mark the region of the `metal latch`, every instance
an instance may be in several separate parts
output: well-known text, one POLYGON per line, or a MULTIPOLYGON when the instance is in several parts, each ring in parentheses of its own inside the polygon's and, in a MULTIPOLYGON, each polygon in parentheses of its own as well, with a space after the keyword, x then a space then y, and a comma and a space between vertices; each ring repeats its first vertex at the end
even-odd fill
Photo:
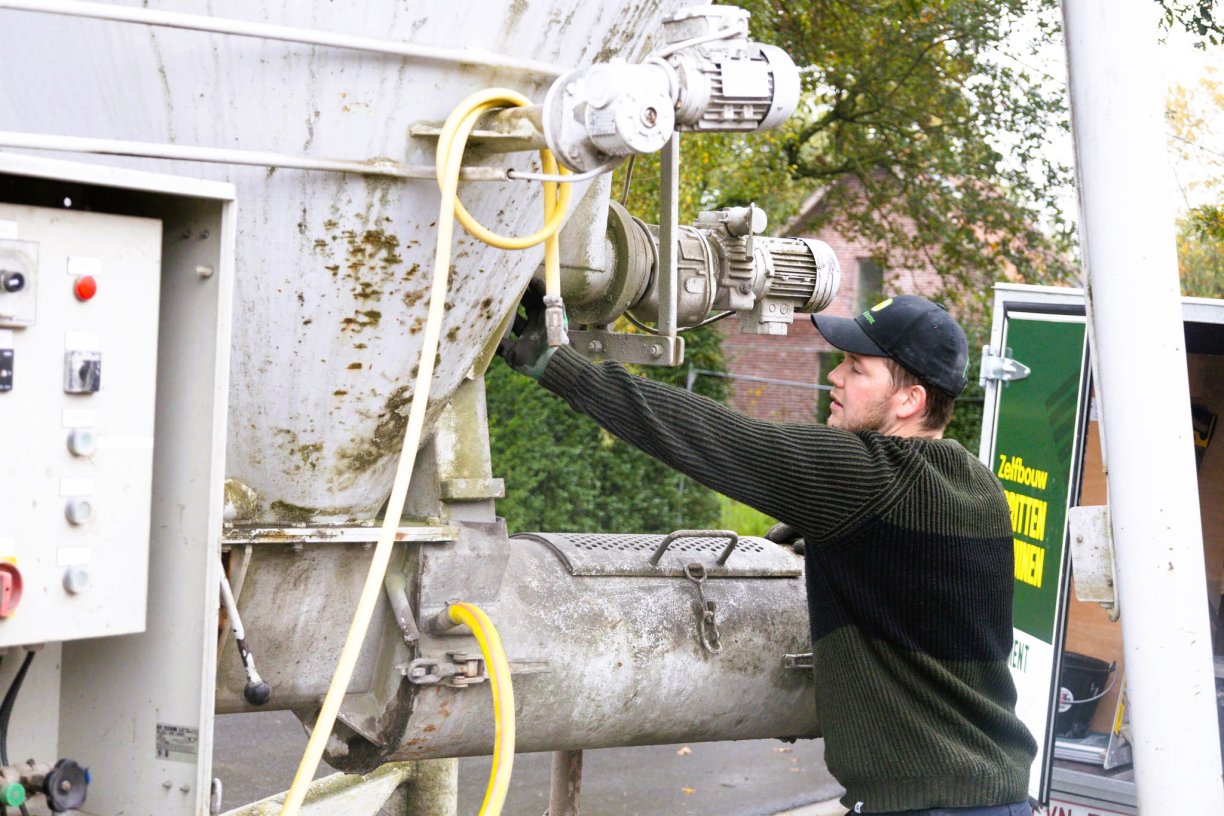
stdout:
MULTIPOLYGON (((488 680, 488 672, 482 655, 456 651, 448 651, 445 659, 426 657, 416 658, 408 664, 397 667, 414 685, 434 685, 439 684, 457 688, 462 688, 488 680)), ((508 662, 511 675, 548 673, 552 670, 548 660, 513 660, 508 662)))
POLYGON ((487 673, 482 656, 459 652, 446 652, 449 661, 436 658, 421 657, 410 662, 404 672, 412 684, 422 685, 439 684, 460 688, 487 681, 487 673))
POLYGON ((696 585, 698 598, 691 603, 697 619, 698 638, 702 648, 714 655, 721 651, 720 633, 717 628, 716 614, 717 606, 715 602, 706 599, 704 595, 704 585, 707 579, 705 567, 697 562, 684 566, 685 577, 696 585))
MULTIPOLYGON (((990 381, 1012 382, 1024 379, 1030 376, 1031 369, 1019 362, 1004 355, 998 355, 988 346, 983 346, 979 384, 984 387, 990 381)), ((1004 354, 1010 354, 1011 350, 1007 349, 1004 354)))
POLYGON ((783 667, 787 669, 814 669, 814 655, 811 651, 806 653, 788 654, 783 654, 783 667))

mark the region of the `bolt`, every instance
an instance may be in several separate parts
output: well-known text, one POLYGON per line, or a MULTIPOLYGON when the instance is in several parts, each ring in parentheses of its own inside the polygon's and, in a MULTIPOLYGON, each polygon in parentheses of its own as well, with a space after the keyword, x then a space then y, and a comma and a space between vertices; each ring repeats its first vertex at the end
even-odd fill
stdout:
POLYGON ((1082 535, 1077 535, 1076 540, 1077 543, 1081 543, 1082 544, 1084 540, 1082 535))
POLYGON ((663 355, 663 349, 661 345, 657 343, 649 345, 648 349, 649 355, 655 359, 663 355))
POLYGON ((749 294, 752 289, 752 285, 750 281, 743 281, 739 283, 738 289, 741 294, 749 294))
POLYGON ((291 545, 292 551, 296 554, 300 554, 303 550, 303 544, 300 542, 295 542, 291 545))
POLYGON ((72 786, 69 780, 66 779, 60 782, 59 787, 62 792, 66 793, 70 791, 72 786))
POLYGON ((411 670, 412 677, 423 677, 426 673, 424 667, 416 667, 411 670))
POLYGON ((200 278, 205 279, 212 277, 214 273, 214 270, 212 266, 204 265, 196 266, 195 272, 200 278))
POLYGON ((191 789, 189 784, 184 784, 179 787, 181 792, 186 793, 190 792, 191 789))
POLYGON ((647 107, 642 112, 642 121, 649 127, 654 127, 658 118, 658 111, 653 107, 647 107))
POLYGON ((162 783, 163 788, 168 790, 173 786, 171 781, 167 780, 162 783))
POLYGON ((588 350, 593 353, 597 354, 603 351, 603 345, 601 341, 597 340, 591 340, 588 345, 588 350))

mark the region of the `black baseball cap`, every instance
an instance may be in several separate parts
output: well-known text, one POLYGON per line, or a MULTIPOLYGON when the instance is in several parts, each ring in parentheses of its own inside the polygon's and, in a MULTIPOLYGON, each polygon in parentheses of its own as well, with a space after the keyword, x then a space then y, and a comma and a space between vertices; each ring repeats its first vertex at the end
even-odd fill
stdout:
POLYGON ((922 380, 929 383, 950 396, 956 397, 966 386, 969 360, 967 339, 959 323, 941 306, 917 295, 904 295, 882 301, 853 319, 813 314, 811 320, 828 342, 838 349, 860 355, 888 357, 922 380))

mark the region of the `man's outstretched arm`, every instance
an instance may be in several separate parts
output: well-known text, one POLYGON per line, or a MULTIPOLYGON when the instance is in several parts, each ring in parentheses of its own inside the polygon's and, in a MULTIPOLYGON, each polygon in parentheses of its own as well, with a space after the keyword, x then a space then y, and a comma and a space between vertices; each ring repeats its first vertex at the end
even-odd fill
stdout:
POLYGON ((592 364, 569 348, 560 348, 546 362, 539 377, 541 384, 620 438, 705 485, 824 540, 868 506, 876 506, 902 485, 910 457, 902 455, 899 441, 875 434, 858 435, 820 425, 780 424, 754 420, 706 398, 631 374, 617 363, 592 364))

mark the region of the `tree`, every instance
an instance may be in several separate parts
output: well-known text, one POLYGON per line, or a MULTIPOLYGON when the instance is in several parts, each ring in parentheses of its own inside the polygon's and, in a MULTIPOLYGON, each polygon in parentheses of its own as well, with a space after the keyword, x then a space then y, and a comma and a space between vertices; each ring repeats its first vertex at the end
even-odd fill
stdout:
MULTIPOLYGON (((824 191, 821 226, 834 226, 843 234, 867 239, 893 267, 931 264, 952 289, 976 296, 1004 274, 1038 283, 1069 279, 1070 230, 1056 203, 1070 181, 1070 169, 1051 160, 1045 148, 1052 135, 1068 127, 1063 86, 1024 60, 1059 29, 1055 0, 841 0, 742 0, 751 13, 755 37, 787 50, 802 70, 803 100, 785 127, 765 134, 686 139, 681 204, 691 218, 696 209, 758 202, 780 224, 814 189, 824 191)), ((641 193, 652 197, 655 183, 649 176, 641 182, 641 193)))
POLYGON ((1204 207, 1182 219, 1178 226, 1178 259, 1182 293, 1187 296, 1214 298, 1224 298, 1224 217, 1219 208, 1204 207))
POLYGON ((1194 45, 1198 48, 1205 48, 1207 44, 1218 45, 1224 43, 1224 20, 1217 15, 1217 0, 1156 0, 1161 10, 1161 25, 1166 31, 1179 26, 1200 39, 1194 45))

